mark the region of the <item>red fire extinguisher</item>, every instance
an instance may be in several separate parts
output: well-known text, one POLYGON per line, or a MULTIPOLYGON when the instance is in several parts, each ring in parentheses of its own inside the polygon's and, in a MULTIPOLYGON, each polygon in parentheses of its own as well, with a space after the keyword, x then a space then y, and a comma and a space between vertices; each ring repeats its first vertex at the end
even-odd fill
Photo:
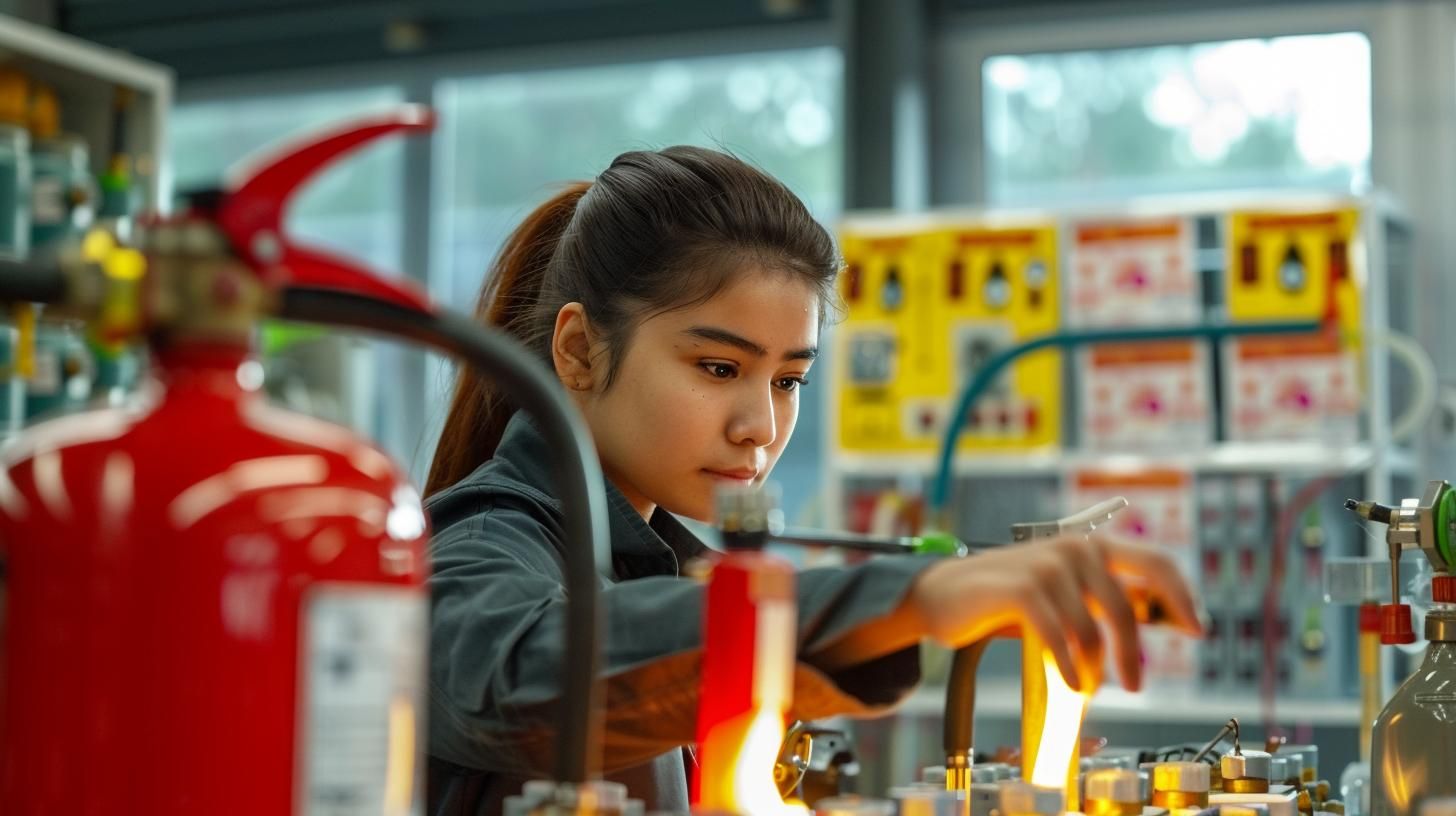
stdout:
POLYGON ((73 280, 65 301, 106 334, 145 334, 151 346, 154 374, 135 404, 58 419, 29 429, 0 458, 0 555, 6 586, 0 625, 0 812, 9 816, 371 814, 410 816, 422 812, 422 760, 427 602, 424 586, 426 522, 417 493, 387 456, 344 429, 266 405, 249 342, 259 317, 274 311, 282 285, 326 287, 423 310, 419 296, 340 260, 289 242, 280 225, 293 191, 328 162, 382 135, 432 127, 428 110, 407 108, 298 146, 226 191, 202 197, 183 216, 139 222, 135 250, 93 233, 77 251, 74 268, 101 272, 90 284, 73 280))

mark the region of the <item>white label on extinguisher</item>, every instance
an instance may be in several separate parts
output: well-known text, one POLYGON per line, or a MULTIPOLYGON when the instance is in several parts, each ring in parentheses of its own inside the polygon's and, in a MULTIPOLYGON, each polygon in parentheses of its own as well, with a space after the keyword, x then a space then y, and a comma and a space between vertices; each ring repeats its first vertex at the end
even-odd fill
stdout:
POLYGON ((420 816, 423 812, 423 766, 425 663, 428 632, 426 595, 418 589, 342 583, 317 585, 306 596, 303 625, 298 794, 300 816, 420 816))

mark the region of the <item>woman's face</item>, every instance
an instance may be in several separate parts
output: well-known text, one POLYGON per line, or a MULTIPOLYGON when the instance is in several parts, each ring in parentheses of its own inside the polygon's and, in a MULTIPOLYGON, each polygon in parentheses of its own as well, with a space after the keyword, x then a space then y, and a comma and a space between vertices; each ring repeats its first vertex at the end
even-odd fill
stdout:
POLYGON ((715 488, 721 484, 763 484, 793 433, 799 410, 800 390, 817 353, 819 300, 813 285, 786 275, 755 270, 739 277, 706 303, 649 317, 632 332, 612 386, 603 392, 598 386, 581 402, 606 474, 646 518, 656 506, 697 520, 712 521, 715 488))

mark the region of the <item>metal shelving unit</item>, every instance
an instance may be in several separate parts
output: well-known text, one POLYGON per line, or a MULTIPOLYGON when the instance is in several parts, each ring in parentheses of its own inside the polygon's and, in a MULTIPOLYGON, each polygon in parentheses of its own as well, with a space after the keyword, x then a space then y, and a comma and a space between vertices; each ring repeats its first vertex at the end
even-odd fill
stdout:
MULTIPOLYGON (((167 152, 167 125, 173 97, 174 77, 169 68, 0 14, 0 65, 18 71, 32 82, 53 88, 58 105, 60 134, 77 136, 87 147, 87 172, 94 183, 104 174, 118 180, 118 171, 125 170, 126 186, 110 185, 112 195, 126 195, 126 207, 162 213, 170 208, 171 184, 167 152), (113 166, 112 157, 120 153, 128 157, 125 166, 113 166)), ((23 422, 25 412, 24 390, 40 381, 36 379, 26 386, 9 379, 15 334, 7 316, 0 316, 0 387, 0 443, 23 422)), ((27 188, 18 202, 12 197, 10 206, 32 207, 31 191, 27 188)), ((58 373, 49 375, 46 387, 53 392, 60 388, 58 373)), ((58 364, 43 370, 57 372, 58 364)))
MULTIPOLYGON (((1051 452, 1041 451, 1024 454, 988 454, 957 459, 953 473, 963 478, 1050 476, 1089 467, 1111 470, 1138 471, 1153 467, 1178 467, 1201 473, 1277 472, 1283 474, 1352 474, 1368 470, 1381 461, 1396 476, 1415 476, 1419 468, 1414 456, 1404 448, 1381 451, 1366 443, 1333 448, 1310 442, 1230 442, 1195 451, 1160 454, 1151 452, 1101 453, 1082 451, 1051 452)), ((919 456, 867 456, 841 453, 833 461, 839 475, 870 477, 914 473, 931 478, 935 464, 919 456)))
POLYGON ((146 193, 142 205, 149 209, 167 209, 171 188, 167 164, 167 122, 174 94, 175 78, 170 68, 8 16, 0 15, 0 61, 15 67, 27 75, 54 87, 62 104, 62 130, 80 135, 89 144, 93 171, 102 170, 112 150, 113 111, 118 87, 134 92, 124 124, 126 143, 135 160, 135 175, 146 193))
MULTIPOLYGON (((1021 477, 1057 478, 1080 468, 1132 470, 1150 467, 1176 467, 1198 474, 1264 473, 1293 476, 1364 474, 1364 490, 1370 496, 1394 496, 1396 479, 1420 479, 1423 464, 1412 451, 1391 444, 1391 372, 1387 353, 1371 339, 1392 329, 1389 290, 1402 282, 1390 280, 1388 234, 1392 226, 1408 235, 1410 221, 1399 203, 1379 192, 1363 196, 1236 191, 1193 195, 1135 197, 1118 206, 1081 207, 1062 210, 938 210, 932 214, 855 213, 845 217, 847 226, 891 218, 907 229, 943 218, 971 216, 986 224, 1056 223, 1063 235, 1071 222, 1093 219, 1208 216, 1242 208, 1312 211, 1354 206, 1361 210, 1360 238, 1364 245, 1363 257, 1355 262, 1365 277, 1362 310, 1364 390, 1367 397, 1359 440, 1337 445, 1308 441, 1274 442, 1217 441, 1192 450, 1101 452, 1072 447, 958 455, 953 466, 957 481, 1021 477)), ((825 399, 824 418, 827 440, 822 461, 826 482, 824 497, 830 527, 844 527, 845 481, 852 479, 894 479, 908 475, 928 479, 934 475, 934 453, 867 454, 840 450, 836 398, 825 399)), ((1226 253, 1201 248, 1195 253, 1200 272, 1222 266, 1226 253)), ((1071 396, 1068 392, 1066 414, 1071 415, 1071 396)))

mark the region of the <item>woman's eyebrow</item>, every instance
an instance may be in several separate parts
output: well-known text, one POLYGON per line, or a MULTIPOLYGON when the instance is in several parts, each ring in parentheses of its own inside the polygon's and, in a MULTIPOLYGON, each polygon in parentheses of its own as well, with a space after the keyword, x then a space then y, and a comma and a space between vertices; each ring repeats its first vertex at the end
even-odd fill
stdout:
MULTIPOLYGON (((708 326, 694 326, 683 331, 684 334, 708 341, 732 346, 758 357, 767 356, 767 350, 759 344, 726 329, 708 326)), ((817 348, 811 347, 788 352, 784 356, 784 360, 813 360, 817 358, 817 348)))

